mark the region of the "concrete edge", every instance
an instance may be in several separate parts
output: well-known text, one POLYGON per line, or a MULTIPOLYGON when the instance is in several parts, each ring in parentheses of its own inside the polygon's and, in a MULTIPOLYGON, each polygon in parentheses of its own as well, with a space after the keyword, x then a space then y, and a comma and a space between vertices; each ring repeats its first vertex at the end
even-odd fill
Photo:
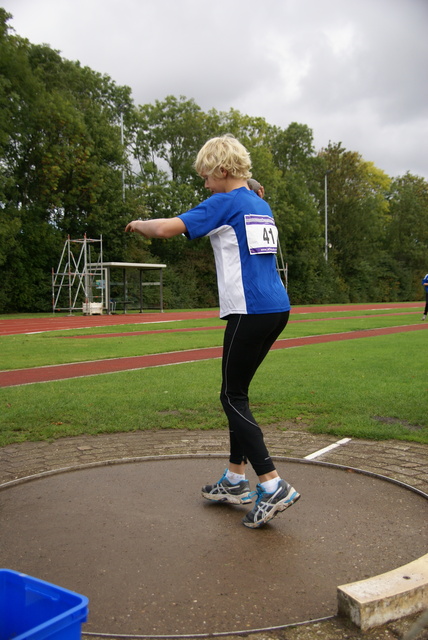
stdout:
POLYGON ((347 617, 357 626, 364 631, 424 610, 428 607, 428 553, 412 562, 380 575, 364 580, 339 586, 337 590, 338 604, 338 613, 347 617))

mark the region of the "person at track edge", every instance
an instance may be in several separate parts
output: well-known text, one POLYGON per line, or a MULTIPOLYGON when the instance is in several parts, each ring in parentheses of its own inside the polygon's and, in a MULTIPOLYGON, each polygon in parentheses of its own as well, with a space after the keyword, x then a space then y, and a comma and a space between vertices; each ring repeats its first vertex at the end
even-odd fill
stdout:
POLYGON ((286 327, 290 311, 290 304, 287 292, 276 269, 275 255, 277 250, 278 233, 270 206, 246 184, 251 177, 251 158, 246 148, 230 134, 208 140, 198 153, 194 166, 212 195, 194 208, 176 217, 131 221, 124 231, 137 233, 147 238, 170 238, 183 233, 190 240, 206 236, 210 238, 215 258, 220 307, 220 317, 226 321, 223 344, 221 402, 228 421, 230 449, 229 464, 219 481, 202 487, 202 496, 208 500, 238 505, 250 503, 256 497, 255 504, 242 521, 247 528, 259 528, 297 501, 301 496, 290 484, 280 477, 266 447, 262 431, 250 410, 248 391, 253 377, 275 341, 286 327), (257 491, 251 491, 245 472, 245 465, 249 461, 258 478, 257 491))
POLYGON ((425 300, 426 298, 425 306, 422 318, 423 322, 425 320, 428 313, 428 273, 427 273, 422 280, 422 285, 424 286, 425 294, 425 300))

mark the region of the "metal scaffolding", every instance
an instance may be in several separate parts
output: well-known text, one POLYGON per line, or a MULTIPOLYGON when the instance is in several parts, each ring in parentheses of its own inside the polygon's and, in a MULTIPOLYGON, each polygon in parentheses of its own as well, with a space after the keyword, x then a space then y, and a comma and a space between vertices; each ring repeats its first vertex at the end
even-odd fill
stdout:
POLYGON ((278 252, 276 255, 276 265, 277 271, 281 278, 286 289, 288 289, 288 263, 284 263, 283 255, 280 243, 278 241, 278 252))
POLYGON ((82 311, 87 315, 102 314, 105 304, 104 292, 105 272, 103 265, 102 237, 98 239, 90 239, 85 236, 81 239, 71 239, 69 235, 63 248, 57 271, 52 270, 52 311, 69 311, 70 316, 75 311, 82 311))

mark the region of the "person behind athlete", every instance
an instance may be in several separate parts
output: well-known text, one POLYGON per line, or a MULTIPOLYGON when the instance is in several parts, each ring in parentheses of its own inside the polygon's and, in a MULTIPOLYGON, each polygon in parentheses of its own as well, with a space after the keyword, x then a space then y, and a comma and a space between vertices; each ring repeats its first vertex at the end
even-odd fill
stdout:
POLYGON ((221 402, 229 424, 230 453, 228 467, 219 481, 202 487, 202 496, 208 500, 233 504, 247 504, 257 493, 256 503, 241 521, 249 528, 261 527, 300 498, 299 493, 279 475, 267 449, 262 432, 250 410, 248 393, 251 380, 273 344, 287 324, 290 310, 289 298, 276 269, 277 232, 270 206, 247 186, 247 181, 251 176, 251 159, 245 147, 230 134, 208 140, 198 153, 194 167, 212 195, 196 207, 175 217, 130 222, 126 227, 125 232, 135 232, 147 238, 170 238, 182 233, 191 239, 209 236, 214 251, 220 306, 220 317, 226 321, 223 344, 221 402), (244 470, 248 460, 259 479, 255 492, 251 492, 244 470))
POLYGON ((265 190, 264 188, 258 181, 253 178, 249 178, 247 181, 247 184, 250 189, 256 193, 259 197, 264 198, 265 190))
POLYGON ((424 310, 422 318, 423 322, 425 320, 428 313, 428 272, 422 280, 422 284, 424 287, 425 293, 425 297, 426 301, 424 310))

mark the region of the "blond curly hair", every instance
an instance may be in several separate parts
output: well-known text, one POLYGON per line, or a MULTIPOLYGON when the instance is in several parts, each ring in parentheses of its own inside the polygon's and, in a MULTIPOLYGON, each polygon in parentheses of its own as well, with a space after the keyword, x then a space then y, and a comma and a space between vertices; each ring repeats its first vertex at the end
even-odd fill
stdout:
POLYGON ((201 176, 213 175, 215 177, 221 177, 221 169, 226 170, 231 177, 246 180, 251 178, 251 160, 250 155, 246 148, 231 134, 225 134, 225 135, 208 140, 200 150, 195 161, 194 166, 197 173, 201 176))

